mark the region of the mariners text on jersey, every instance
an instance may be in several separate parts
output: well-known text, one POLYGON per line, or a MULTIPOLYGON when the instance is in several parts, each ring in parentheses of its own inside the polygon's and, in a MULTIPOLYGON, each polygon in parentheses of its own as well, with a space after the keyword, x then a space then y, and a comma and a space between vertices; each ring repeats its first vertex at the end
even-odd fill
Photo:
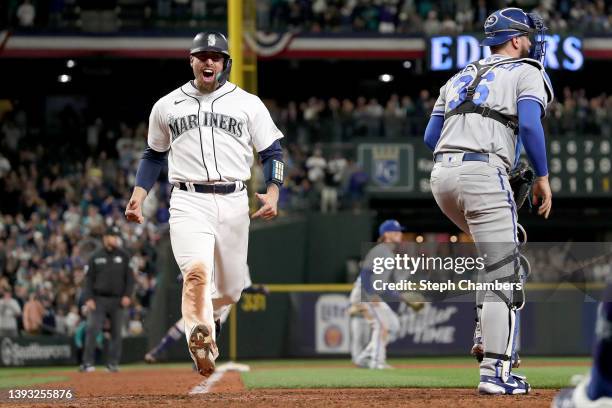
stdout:
POLYGON ((222 130, 236 137, 241 137, 243 134, 243 129, 244 123, 233 117, 224 114, 202 111, 198 113, 200 115, 192 114, 176 118, 169 116, 168 124, 172 137, 172 141, 174 141, 184 133, 197 127, 208 127, 222 130))

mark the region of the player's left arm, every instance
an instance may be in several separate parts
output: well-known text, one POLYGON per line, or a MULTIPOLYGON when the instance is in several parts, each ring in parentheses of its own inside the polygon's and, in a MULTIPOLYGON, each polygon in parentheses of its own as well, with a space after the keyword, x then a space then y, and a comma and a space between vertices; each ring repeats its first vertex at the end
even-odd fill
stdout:
POLYGON ((545 137, 541 119, 545 114, 546 106, 551 102, 553 97, 552 88, 544 71, 530 66, 522 72, 518 82, 517 99, 517 109, 519 124, 519 137, 537 176, 533 186, 533 205, 540 204, 538 214, 548 218, 552 205, 552 194, 548 179, 548 172, 545 137))
POLYGON ((446 84, 440 88, 440 94, 435 104, 425 131, 424 138, 424 142, 433 153, 441 135, 444 123, 445 103, 445 94, 446 84))
POLYGON ((276 217, 278 213, 277 206, 279 198, 280 188, 284 179, 284 165, 281 145, 279 140, 284 136, 274 123, 269 112, 263 103, 258 97, 253 100, 253 114, 249 119, 249 133, 251 134, 254 147, 258 151, 263 168, 267 191, 263 194, 255 194, 263 206, 251 216, 254 218, 261 218, 268 220, 276 217))
POLYGON ((266 220, 274 218, 278 213, 277 207, 280 191, 284 178, 284 164, 282 154, 282 148, 279 140, 275 140, 270 146, 259 153, 260 159, 263 166, 265 182, 267 186, 267 190, 265 194, 256 193, 257 198, 261 201, 262 207, 251 216, 255 218, 261 217, 266 220))
POLYGON ((424 140, 425 143, 433 153, 440 137, 444 123, 444 115, 437 115, 432 114, 429 121, 425 131, 424 140))

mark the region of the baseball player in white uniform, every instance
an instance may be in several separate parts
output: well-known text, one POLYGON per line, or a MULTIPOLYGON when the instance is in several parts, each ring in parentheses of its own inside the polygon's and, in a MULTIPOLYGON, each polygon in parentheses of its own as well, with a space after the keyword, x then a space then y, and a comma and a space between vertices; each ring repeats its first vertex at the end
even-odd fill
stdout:
POLYGON ((126 217, 129 221, 142 222, 142 202, 155 182, 167 156, 169 181, 174 186, 170 201, 170 236, 174 256, 183 276, 182 314, 189 351, 200 374, 208 377, 214 372, 215 360, 218 355, 214 322, 234 303, 238 301, 248 276, 247 259, 249 224, 249 209, 245 181, 251 177, 250 170, 254 160, 253 147, 257 150, 263 165, 267 188, 266 194, 256 194, 263 206, 251 216, 268 220, 276 217, 279 188, 283 180, 282 150, 279 141, 283 136, 273 122, 268 111, 260 99, 228 81, 231 64, 227 40, 220 32, 202 32, 195 36, 190 52, 190 62, 194 78, 161 98, 154 105, 149 118, 148 145, 138 168, 134 190, 126 210, 126 217))
MULTIPOLYGON (((548 180, 545 140, 541 120, 547 106, 553 99, 552 87, 542 65, 545 47, 543 33, 545 28, 540 17, 532 13, 528 14, 517 8, 507 8, 490 14, 485 23, 485 39, 482 44, 491 47, 492 56, 472 63, 452 77, 441 89, 425 134, 425 143, 433 150, 435 163, 431 176, 432 192, 441 210, 465 233, 471 234, 479 249, 487 254, 485 279, 489 282, 517 282, 519 278, 519 260, 517 234, 517 212, 507 173, 516 165, 523 144, 537 176, 533 186, 533 205, 539 205, 538 213, 547 219, 552 205, 552 196, 548 180)), ((526 394, 531 389, 525 378, 511 372, 512 356, 515 345, 516 312, 524 305, 523 292, 499 290, 477 294, 482 306, 479 317, 484 355, 480 365, 479 392, 483 394, 526 394)))

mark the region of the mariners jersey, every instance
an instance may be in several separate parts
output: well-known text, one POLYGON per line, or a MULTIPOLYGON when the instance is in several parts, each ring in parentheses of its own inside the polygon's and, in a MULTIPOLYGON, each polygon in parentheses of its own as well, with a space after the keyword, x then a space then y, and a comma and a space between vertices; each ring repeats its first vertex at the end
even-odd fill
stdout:
POLYGON ((395 244, 385 243, 380 243, 371 249, 367 254, 360 269, 360 274, 353 286, 350 296, 350 302, 354 304, 365 301, 371 298, 375 291, 372 287, 371 294, 365 294, 362 298, 362 283, 361 272, 368 274, 370 281, 370 285, 373 285, 374 280, 380 280, 383 282, 394 282, 394 275, 395 269, 386 269, 380 274, 373 273, 374 267, 376 266, 380 266, 375 259, 381 259, 383 260, 388 258, 395 259, 395 254, 394 250, 395 244))
MULTIPOLYGON (((517 103, 522 100, 533 100, 541 105, 543 112, 553 99, 552 86, 542 66, 535 60, 523 60, 499 65, 483 76, 474 94, 473 103, 496 110, 504 114, 518 116, 517 103)), ((476 113, 455 115, 446 119, 434 153, 469 152, 495 153, 504 161, 510 170, 514 165, 516 156, 520 155, 520 145, 513 130, 499 122, 476 113)), ((443 116, 458 106, 465 99, 467 87, 475 77, 475 69, 469 65, 451 78, 441 87, 439 96, 433 109, 432 116, 436 115, 443 116)), ((492 64, 510 57, 495 54, 479 61, 483 65, 492 64)))
POLYGON ((258 97, 245 91, 233 83, 227 82, 212 93, 202 94, 190 81, 158 100, 153 107, 149 120, 148 144, 154 150, 161 152, 169 151, 168 160, 168 175, 170 183, 181 182, 203 183, 218 182, 230 182, 250 179, 250 169, 254 161, 253 147, 259 152, 269 147, 274 141, 284 136, 275 125, 267 109, 258 97))

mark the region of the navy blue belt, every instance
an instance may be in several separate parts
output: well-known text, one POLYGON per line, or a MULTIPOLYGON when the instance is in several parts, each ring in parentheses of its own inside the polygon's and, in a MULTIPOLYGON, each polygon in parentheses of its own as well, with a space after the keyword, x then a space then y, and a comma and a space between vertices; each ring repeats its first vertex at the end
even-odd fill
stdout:
POLYGON ((239 190, 237 187, 237 183, 229 183, 207 184, 190 184, 194 187, 191 190, 186 183, 179 182, 177 187, 181 190, 186 191, 194 191, 199 193, 222 194, 228 194, 245 189, 246 187, 244 183, 239 183, 243 185, 239 190))
MULTIPOLYGON (((463 154, 463 158, 462 161, 474 161, 489 162, 489 154, 485 153, 468 152, 463 154)), ((439 153, 435 155, 434 160, 436 162, 442 162, 444 153, 439 153)))

